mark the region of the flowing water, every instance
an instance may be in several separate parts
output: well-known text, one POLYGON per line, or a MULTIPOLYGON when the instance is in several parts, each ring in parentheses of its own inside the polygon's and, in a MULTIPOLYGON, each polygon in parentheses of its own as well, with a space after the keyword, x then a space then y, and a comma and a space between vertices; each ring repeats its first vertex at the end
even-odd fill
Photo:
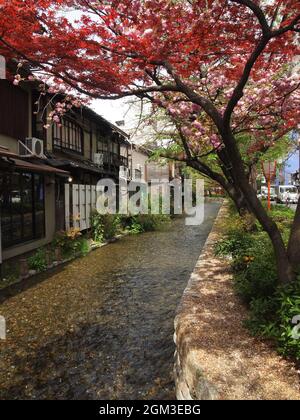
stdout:
POLYGON ((0 341, 0 399, 175 399, 172 373, 174 352, 173 333, 174 315, 181 296, 211 228, 219 207, 218 203, 207 203, 205 223, 196 227, 186 227, 183 219, 176 219, 163 231, 134 236, 128 236, 108 246, 104 247, 53 272, 42 275, 38 279, 12 289, 9 297, 2 297, 0 312, 7 320, 7 341, 0 341))

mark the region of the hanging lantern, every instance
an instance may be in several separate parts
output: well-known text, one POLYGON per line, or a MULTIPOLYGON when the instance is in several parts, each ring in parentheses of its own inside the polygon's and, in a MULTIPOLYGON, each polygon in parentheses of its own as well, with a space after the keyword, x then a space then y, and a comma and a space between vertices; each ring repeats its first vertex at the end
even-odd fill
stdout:
POLYGON ((271 162, 264 162, 262 163, 262 167, 263 173, 266 179, 268 186, 268 210, 272 209, 271 208, 271 180, 275 178, 276 176, 277 162, 275 161, 271 162))
POLYGON ((277 163, 276 161, 264 162, 262 163, 262 167, 263 173, 267 181, 270 181, 276 177, 277 163))

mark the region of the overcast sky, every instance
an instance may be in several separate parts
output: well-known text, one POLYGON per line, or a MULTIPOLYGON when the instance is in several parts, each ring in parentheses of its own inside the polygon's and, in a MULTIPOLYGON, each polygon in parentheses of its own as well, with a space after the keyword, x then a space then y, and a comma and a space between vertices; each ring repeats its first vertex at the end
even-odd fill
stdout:
POLYGON ((131 128, 132 120, 132 111, 130 111, 130 106, 126 102, 126 100, 123 99, 119 100, 94 100, 90 106, 94 110, 102 116, 109 121, 114 124, 118 121, 126 120, 126 127, 131 128))
MULTIPOLYGON (((124 119, 125 125, 119 125, 119 127, 130 135, 133 142, 137 144, 142 143, 149 140, 153 135, 151 128, 139 124, 140 122, 141 106, 139 101, 134 98, 129 99, 127 98, 117 100, 94 100, 90 105, 91 108, 107 120, 116 125, 116 122, 123 121, 124 119)), ((144 105, 145 116, 149 110, 149 105, 144 105)))

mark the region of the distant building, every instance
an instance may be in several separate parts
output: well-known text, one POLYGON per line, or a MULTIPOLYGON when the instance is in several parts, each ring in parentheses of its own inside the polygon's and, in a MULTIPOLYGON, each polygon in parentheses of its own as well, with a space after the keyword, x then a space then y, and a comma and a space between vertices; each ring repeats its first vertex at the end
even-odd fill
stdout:
POLYGON ((144 147, 143 146, 133 145, 131 155, 131 179, 135 181, 140 181, 149 182, 152 180, 157 180, 158 182, 167 181, 171 181, 176 178, 180 178, 180 167, 175 162, 171 161, 165 161, 158 162, 150 160, 151 151, 144 147))
POLYGON ((300 176, 299 178, 300 162, 300 133, 297 131, 293 131, 290 135, 295 144, 294 148, 289 154, 283 161, 282 168, 280 171, 277 182, 277 184, 283 184, 287 185, 292 184, 299 184, 300 176))
POLYGON ((279 175, 279 183, 287 185, 295 183, 294 182, 293 175, 297 172, 299 171, 299 152, 296 148, 290 155, 284 163, 279 175))

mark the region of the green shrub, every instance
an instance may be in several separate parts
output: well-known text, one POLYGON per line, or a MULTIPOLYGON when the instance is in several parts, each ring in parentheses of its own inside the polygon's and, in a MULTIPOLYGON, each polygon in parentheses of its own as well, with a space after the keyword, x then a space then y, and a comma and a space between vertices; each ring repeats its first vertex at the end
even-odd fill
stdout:
MULTIPOLYGON (((270 340, 275 344, 280 354, 300 360, 300 339, 292 337, 295 326, 292 322, 294 316, 300 316, 300 276, 296 284, 283 287, 278 285, 276 263, 273 249, 270 239, 260 226, 256 232, 249 232, 242 219, 237 216, 231 208, 231 217, 224 222, 224 239, 218 242, 215 248, 216 255, 230 255, 232 259, 232 266, 234 273, 234 286, 236 291, 249 306, 249 319, 244 323, 253 334, 270 340)), ((272 217, 283 234, 284 240, 288 240, 290 229, 294 216, 293 210, 280 206, 273 206, 271 213, 272 217)))
POLYGON ((118 234, 125 230, 133 234, 139 234, 145 232, 158 230, 163 224, 171 220, 169 215, 134 215, 129 216, 119 215, 102 215, 95 212, 91 217, 92 237, 94 241, 99 242, 114 238, 118 234))
POLYGON ((121 223, 121 217, 118 215, 114 215, 108 214, 104 215, 94 212, 92 215, 91 220, 92 234, 93 240, 100 243, 113 238, 118 234, 119 234, 122 228, 121 223))
POLYGON ((221 256, 230 256, 234 259, 235 258, 244 256, 248 254, 248 250, 253 245, 254 241, 253 235, 244 231, 240 228, 232 228, 226 233, 224 238, 217 242, 215 247, 215 251, 216 255, 221 256))
POLYGON ((150 214, 146 215, 138 215, 127 217, 124 220, 127 228, 132 234, 136 234, 153 231, 160 229, 162 225, 170 221, 170 216, 166 215, 153 215, 150 214))
POLYGON ((28 258, 28 265, 30 270, 34 270, 39 272, 43 271, 47 269, 47 266, 46 253, 44 249, 39 249, 34 255, 28 258))
MULTIPOLYGON (((215 254, 221 256, 231 256, 232 260, 231 264, 234 272, 234 282, 235 290, 244 301, 250 303, 252 299, 263 298, 270 296, 274 293, 277 285, 277 275, 276 262, 272 244, 267 234, 261 230, 249 231, 247 223, 237 215, 232 213, 228 219, 224 223, 225 234, 223 239, 218 242, 215 247, 215 254)), ((280 208, 276 210, 274 218, 278 219, 282 217, 286 214, 290 215, 290 211, 283 210, 280 208)))
POLYGON ((264 233, 262 233, 253 235, 251 247, 243 250, 244 256, 233 260, 233 266, 235 270, 234 281, 235 289, 245 302, 249 303, 254 298, 271 296, 274 292, 277 285, 277 276, 276 263, 273 249, 270 240, 264 233))
POLYGON ((150 215, 137 215, 135 219, 137 223, 141 226, 143 231, 146 232, 150 231, 154 231, 160 228, 163 224, 168 222, 169 220, 170 222, 170 217, 167 215, 154 215, 148 214, 150 215))
POLYGON ((295 326, 292 322, 293 318, 300 315, 300 278, 297 283, 293 285, 278 288, 274 294, 267 298, 259 298, 253 299, 250 305, 250 316, 246 323, 247 326, 253 334, 272 340, 276 345, 279 353, 285 356, 291 356, 300 361, 300 338, 293 338, 292 334, 295 326))
POLYGON ((52 243, 53 248, 60 248, 62 253, 63 258, 69 258, 75 256, 80 250, 81 244, 80 239, 82 235, 79 229, 75 228, 73 228, 67 231, 58 232, 55 237, 52 243))
POLYGON ((79 249, 82 256, 85 256, 89 254, 90 250, 90 245, 87 239, 85 238, 83 238, 79 240, 80 247, 79 249))
POLYGON ((267 297, 258 297, 253 299, 250 303, 250 307, 249 318, 245 322, 246 327, 256 336, 259 336, 270 339, 274 336, 274 331, 276 318, 276 314, 278 307, 276 300, 274 299, 274 295, 267 297))
POLYGON ((290 230, 294 219, 295 213, 292 209, 289 208, 284 206, 279 206, 277 205, 272 208, 271 216, 276 223, 282 233, 289 233, 290 230))
POLYGON ((95 242, 99 243, 103 243, 104 241, 104 231, 102 215, 101 215, 97 212, 93 212, 91 216, 91 230, 92 238, 95 242))
POLYGON ((133 218, 129 219, 129 223, 127 227, 130 233, 133 234, 139 234, 144 232, 143 227, 136 219, 137 218, 131 217, 133 218))
POLYGON ((117 215, 112 215, 108 214, 106 215, 102 215, 103 230, 103 234, 105 239, 111 239, 115 237, 118 233, 120 233, 121 226, 120 221, 120 217, 117 215))

